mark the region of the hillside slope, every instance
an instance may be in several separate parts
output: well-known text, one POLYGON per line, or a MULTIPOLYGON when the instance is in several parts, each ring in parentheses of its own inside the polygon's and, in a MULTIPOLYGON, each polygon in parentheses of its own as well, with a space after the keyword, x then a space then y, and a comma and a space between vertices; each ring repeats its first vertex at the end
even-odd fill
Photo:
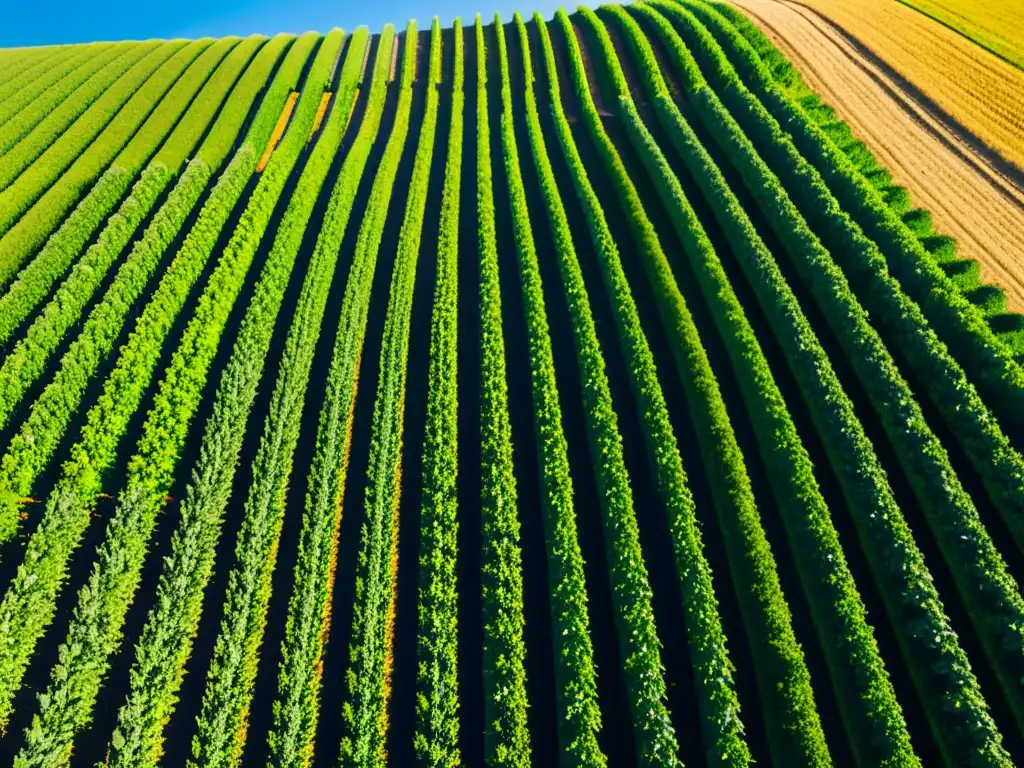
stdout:
POLYGON ((822 101, 867 98, 861 85, 809 78, 810 91, 783 55, 737 11, 705 0, 646 0, 556 16, 395 29, 0 51, 0 131, 0 297, 0 749, 19 765, 532 766, 1011 766, 1024 757, 1024 456, 1024 334, 1016 269, 979 271, 972 248, 1019 249, 1014 215, 993 218, 981 247, 965 207, 916 193, 922 174, 968 181, 957 157, 907 169, 899 133, 874 157, 822 101), (960 222, 961 252, 896 183, 905 177, 916 201, 935 206, 935 223, 960 222))

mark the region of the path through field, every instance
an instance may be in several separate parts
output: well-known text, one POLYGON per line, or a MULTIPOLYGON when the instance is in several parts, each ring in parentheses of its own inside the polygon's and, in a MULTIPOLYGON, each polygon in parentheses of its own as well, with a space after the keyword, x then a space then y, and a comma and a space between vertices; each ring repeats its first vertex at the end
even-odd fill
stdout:
POLYGON ((1010 310, 1024 310, 1024 191, 1020 182, 1003 175, 985 155, 912 96, 906 85, 852 41, 848 33, 803 4, 781 0, 734 0, 795 63, 810 86, 828 102, 892 173, 896 182, 908 188, 916 205, 932 211, 937 231, 957 237, 961 255, 980 261, 983 281, 996 282, 1006 289, 1010 310))

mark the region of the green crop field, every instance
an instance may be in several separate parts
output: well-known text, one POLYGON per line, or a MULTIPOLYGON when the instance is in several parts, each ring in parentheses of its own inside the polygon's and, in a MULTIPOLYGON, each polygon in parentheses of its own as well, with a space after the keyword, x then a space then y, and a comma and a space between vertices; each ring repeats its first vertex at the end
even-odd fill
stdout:
POLYGON ((0 752, 18 768, 192 766, 611 766, 1013 766, 1024 753, 1024 322, 932 222, 762 34, 734 9, 708 0, 644 1, 475 24, 236 38, 112 43, 0 50, 0 752))

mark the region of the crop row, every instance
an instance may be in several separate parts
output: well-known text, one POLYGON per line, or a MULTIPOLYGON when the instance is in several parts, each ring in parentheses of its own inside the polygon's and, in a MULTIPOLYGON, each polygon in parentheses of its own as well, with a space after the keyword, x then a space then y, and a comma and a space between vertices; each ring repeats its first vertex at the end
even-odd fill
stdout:
MULTIPOLYGON (((219 137, 211 146, 210 164, 196 157, 116 275, 103 297, 91 311, 80 332, 61 359, 56 374, 30 409, 27 417, 0 461, 0 534, 7 539, 17 530, 19 498, 30 496, 36 478, 48 462, 79 405, 87 385, 121 333, 130 310, 139 298, 208 182, 241 124, 237 114, 210 135, 219 137)), ((143 312, 142 318, 156 317, 176 306, 179 310, 202 271, 232 211, 252 176, 258 149, 265 144, 284 98, 292 89, 317 35, 308 35, 297 42, 264 99, 243 144, 215 186, 199 216, 143 312)), ((0 412, 0 423, 5 423, 29 385, 45 371, 47 361, 61 337, 77 319, 72 312, 63 313, 63 294, 59 291, 56 302, 50 304, 0 367, 0 391, 7 408, 0 412)), ((74 274, 68 288, 77 292, 81 283, 74 274)), ((88 291, 88 273, 81 276, 88 291)))
MULTIPOLYGON (((670 333, 672 351, 696 428, 698 443, 711 480, 711 487, 746 630, 751 642, 773 756, 779 763, 819 765, 831 764, 802 651, 793 633, 790 611, 781 590, 775 561, 760 521, 751 484, 717 381, 693 320, 659 240, 633 184, 615 154, 610 139, 603 140, 603 154, 629 218, 636 242, 643 245, 643 266, 655 293, 659 314, 670 333)), ((589 91, 581 54, 569 16, 562 13, 556 17, 567 40, 577 90, 591 131, 600 134, 605 132, 589 91)), ((606 30, 599 26, 595 31, 606 66, 614 55, 606 30)), ((617 86, 618 93, 628 93, 628 87, 617 86)))
MULTIPOLYGON (((305 167, 290 204, 282 219, 269 258, 244 316, 231 355, 221 375, 211 417, 206 424, 197 465, 182 502, 180 521, 171 542, 171 555, 159 578, 156 607, 151 611, 137 647, 127 703, 120 710, 119 725, 112 738, 109 764, 120 766, 155 765, 159 759, 163 727, 173 710, 199 622, 205 588, 212 573, 214 556, 245 430, 287 283, 304 231, 304 225, 345 131, 338 117, 329 122, 305 167)), ((343 103, 355 98, 350 66, 343 76, 340 98, 343 103)), ((365 44, 366 30, 355 32, 350 47, 357 52, 365 44)))
MULTIPOLYGON (((770 368, 724 270, 671 168, 660 152, 644 152, 654 142, 648 138, 637 147, 658 183, 658 188, 694 264, 704 263, 696 272, 730 356, 777 501, 792 551, 801 552, 796 567, 811 607, 812 615, 853 743, 864 761, 881 765, 917 765, 904 719, 866 616, 866 610, 850 572, 826 503, 815 480, 811 459, 803 445, 770 368)), ((726 181, 671 98, 654 53, 641 28, 629 14, 609 9, 629 40, 657 116, 712 209, 733 250, 756 250, 761 260, 771 257, 726 181)), ((627 125, 641 125, 626 91, 621 97, 628 108, 627 125)), ((644 128, 629 133, 643 138, 644 128)), ((690 99, 699 100, 705 93, 699 92, 690 99)))
MULTIPOLYGON (((513 231, 516 243, 528 341, 534 425, 541 476, 541 508, 548 564, 548 588, 551 602, 560 764, 603 767, 608 762, 597 741, 602 719, 597 700, 597 674, 593 657, 583 558, 579 545, 571 475, 540 269, 517 145, 511 81, 503 25, 496 14, 494 26, 501 76, 501 127, 513 231)), ((636 535, 632 500, 603 364, 585 292, 578 284, 567 288, 582 379, 594 385, 583 393, 592 455, 597 465, 604 514, 615 519, 615 528, 625 523, 623 539, 636 535)), ((657 726, 668 719, 664 706, 658 643, 653 621, 641 632, 623 632, 627 675, 655 677, 642 693, 650 697, 633 708, 645 721, 640 730, 652 732, 648 742, 639 747, 645 760, 660 751, 663 756, 675 754, 673 733, 657 726), (636 651, 647 644, 647 654, 636 651)), ((544 143, 532 90, 532 74, 522 18, 514 15, 524 54, 525 105, 530 145, 560 263, 576 259, 566 218, 544 143)), ((628 563, 639 581, 647 580, 642 558, 628 563)), ((648 590, 630 596, 650 600, 648 590)))
MULTIPOLYGON (((837 206, 815 170, 809 167, 784 135, 781 127, 740 84, 718 90, 725 104, 750 137, 763 170, 766 164, 782 175, 786 188, 821 229, 841 239, 846 250, 828 252, 791 202, 788 209, 774 193, 755 193, 761 182, 749 173, 744 179, 851 364, 883 426, 955 578, 960 595, 973 606, 972 616, 985 650, 998 674, 1017 718, 1021 713, 1021 698, 1013 682, 1022 675, 1020 655, 1008 651, 1024 634, 1021 612, 1024 607, 1020 591, 951 464, 948 453, 926 421, 912 391, 880 337, 876 326, 897 333, 898 347, 919 372, 937 364, 949 373, 949 381, 930 383, 929 388, 960 387, 950 398, 963 412, 956 422, 964 440, 978 435, 1012 464, 1015 452, 1000 441, 1000 428, 978 401, 974 388, 954 375, 956 365, 921 316, 918 308, 900 293, 892 278, 869 265, 879 257, 875 248, 837 206), (845 277, 858 272, 872 275, 871 323, 845 277), (833 260, 833 254, 844 259, 848 268, 846 275, 833 260)), ((1019 476, 1012 471, 1003 471, 1006 463, 991 470, 1009 483, 1019 476)))
POLYGON ((420 533, 417 650, 418 657, 416 723, 414 746, 419 764, 439 768, 454 768, 461 763, 459 744, 458 629, 458 384, 458 272, 460 203, 463 162, 465 54, 461 20, 456 18, 453 25, 453 67, 451 117, 438 229, 437 264, 431 318, 426 427, 423 449, 423 473, 420 533))
POLYGON ((4 155, 45 118, 56 110, 83 83, 105 66, 137 43, 106 44, 100 43, 82 47, 78 55, 66 55, 61 65, 50 69, 46 76, 37 79, 27 88, 18 87, 12 96, 0 96, 3 106, 0 110, 0 155, 4 155))
MULTIPOLYGON (((210 368, 226 324, 281 193, 305 144, 326 75, 344 35, 337 29, 324 38, 291 131, 268 168, 200 298, 159 385, 144 424, 136 452, 128 464, 128 476, 86 586, 82 589, 67 638, 59 651, 60 661, 28 734, 28 743, 20 755, 27 765, 50 765, 57 755, 70 753, 74 734, 90 721, 92 707, 111 655, 119 645, 123 623, 136 591, 156 519, 163 507, 189 425, 199 405, 210 368)), ((68 475, 82 477, 81 468, 98 481, 113 459, 118 441, 152 373, 138 370, 137 359, 130 353, 119 360, 96 406, 90 411, 81 441, 71 451, 78 464, 68 475)), ((296 247, 273 248, 262 270, 273 278, 260 284, 286 283, 296 247)), ((280 231, 286 239, 294 235, 293 222, 285 221, 280 231)), ((99 489, 86 485, 77 489, 83 498, 99 489)), ((292 207, 301 205, 302 197, 292 197, 292 207)), ((87 501, 81 511, 90 511, 87 501)))
MULTIPOLYGON (((923 560, 872 447, 826 355, 773 258, 752 232, 752 224, 735 219, 722 221, 723 229, 732 237, 738 261, 782 347, 828 453, 828 457, 848 501, 856 527, 908 663, 921 690, 926 709, 944 739, 957 739, 966 723, 981 742, 965 741, 962 759, 989 742, 998 745, 998 737, 964 653, 956 640, 923 560), (921 625, 934 629, 922 634, 921 625)), ((638 7, 637 14, 652 21, 666 44, 679 73, 684 73, 686 98, 710 134, 722 137, 722 146, 748 174, 759 174, 767 200, 785 200, 785 194, 767 172, 759 171, 756 152, 712 91, 708 89, 693 59, 675 42, 674 33, 652 7, 671 13, 676 7, 658 3, 638 7)), ((789 202, 790 220, 796 221, 799 215, 789 202)), ((705 196, 712 202, 717 198, 712 188, 705 196)), ((950 741, 950 753, 958 753, 950 741)))
MULTIPOLYGON (((133 232, 171 181, 209 123, 241 71, 263 40, 254 36, 238 46, 235 38, 211 46, 179 80, 124 149, 7 290, 0 302, 0 342, 5 341, 48 293, 54 282, 64 273, 116 204, 169 131, 174 128, 161 153, 161 159, 150 163, 139 179, 138 196, 135 190, 122 205, 123 220, 130 228, 121 228, 122 236, 104 237, 106 226, 98 238, 106 245, 101 251, 109 257, 106 262, 91 262, 94 279, 100 281, 133 232), (217 64, 230 51, 222 66, 217 64)), ((78 315, 69 307, 63 311, 78 315)))
MULTIPOLYGON (((815 167, 845 211, 877 245, 885 259, 874 257, 872 269, 879 269, 885 264, 910 298, 920 305, 920 310, 966 371, 991 408, 1016 438, 1024 437, 1024 370, 1011 359, 1013 351, 995 337, 981 310, 960 294, 952 280, 864 178, 859 175, 852 163, 801 110, 773 87, 757 57, 743 39, 733 40, 730 35, 729 43, 737 73, 791 136, 793 142, 809 163, 815 167)), ((1018 547, 1024 546, 1024 538, 1017 537, 1018 547)))
POLYGON ((516 481, 514 475, 502 315, 487 81, 487 56, 483 23, 478 13, 475 20, 477 68, 477 198, 480 302, 481 384, 481 507, 482 531, 483 676, 486 762, 498 768, 524 768, 530 764, 530 737, 527 725, 527 699, 525 661, 523 583, 516 481))
MULTIPOLYGON (((169 330, 212 251, 232 205, 248 179, 233 179, 229 172, 222 179, 200 217, 121 350, 112 373, 106 379, 102 394, 86 416, 86 423, 53 493, 48 498, 43 518, 28 544, 23 564, 0 605, 0 613, 5 617, 0 665, 5 672, 0 697, 0 714, 6 722, 11 702, 39 636, 52 618, 55 598, 66 576, 67 561, 81 540, 104 475, 116 457, 117 444, 152 377, 169 330)), ((92 344, 80 338, 68 353, 77 352, 44 392, 3 461, 5 498, 16 510, 17 496, 29 493, 38 472, 44 467, 77 407, 86 383, 96 368, 92 344), (91 363, 90 369, 83 372, 78 362, 91 363), (26 492, 12 492, 22 482, 26 492), (47 437, 45 446, 33 436, 47 437)), ((265 227, 284 180, 265 176, 263 195, 254 194, 234 238, 205 292, 238 291, 237 270, 246 270, 257 244, 250 236, 265 227)), ((234 161, 251 171, 253 148, 246 144, 234 161)), ((109 333, 100 321, 94 331, 98 335, 109 333)), ((265 137, 265 115, 258 131, 265 137)))
POLYGON ((667 511, 682 594, 690 596, 683 601, 691 661, 697 681, 702 730, 709 754, 717 765, 747 765, 752 759, 744 738, 732 670, 711 577, 710 566, 704 555, 696 512, 652 354, 641 326, 636 304, 621 264, 620 254, 593 185, 588 175, 565 113, 553 49, 547 27, 538 13, 533 16, 545 57, 556 132, 585 215, 606 290, 612 302, 618 338, 629 363, 630 382, 659 493, 667 511))
POLYGON ((57 154, 63 157, 63 167, 76 158, 78 154, 107 123, 140 85, 159 67, 184 46, 184 41, 149 41, 129 45, 88 78, 74 93, 43 119, 0 158, 0 190, 6 190, 26 168, 42 155, 51 156, 53 144, 60 142, 62 147, 57 154), (76 123, 82 117, 82 126, 76 123))
MULTIPOLYGON (((0 193, 0 285, 6 285, 16 271, 59 225, 87 187, 104 171, 165 94, 197 57, 213 43, 213 39, 203 39, 181 47, 169 43, 153 52, 133 67, 111 87, 71 126, 0 193)), ((0 169, 5 169, 26 144, 22 142, 17 149, 0 160, 0 169)))
MULTIPOLYGON (((253 693, 287 491, 313 355, 339 249, 357 187, 380 121, 385 91, 385 69, 394 32, 391 26, 384 29, 378 50, 374 81, 367 98, 366 119, 347 155, 316 242, 286 342, 260 445, 252 470, 253 477, 235 550, 235 561, 230 572, 223 619, 206 685, 198 736, 193 743, 193 757, 204 764, 229 764, 238 761, 247 728, 248 705, 253 693)), ((369 46, 364 31, 356 31, 352 55, 342 69, 343 84, 325 132, 348 124, 344 99, 355 102, 356 66, 369 46)), ((224 509, 232 477, 226 474, 216 490, 197 489, 196 500, 224 509)), ((252 364, 239 347, 239 356, 231 362, 232 380, 239 380, 245 373, 239 368, 252 364)), ((278 734, 270 738, 271 753, 283 758, 278 734)), ((217 426, 222 432, 233 428, 226 419, 217 426)), ((232 438, 237 454, 240 436, 232 438)), ((233 395, 232 389, 224 389, 224 398, 233 395)))
MULTIPOLYGON (((289 611, 297 609, 302 598, 320 603, 301 629, 306 634, 291 645, 312 645, 316 652, 310 661, 319 664, 331 615, 329 608, 337 562, 337 545, 346 491, 354 415, 374 277, 394 187, 409 132, 418 50, 416 22, 409 22, 403 39, 402 62, 394 123, 374 179, 358 233, 345 288, 325 394, 317 426, 316 448, 308 480, 299 555, 294 581, 298 585, 289 611)), ((394 615, 394 582, 397 563, 397 501, 389 505, 383 517, 373 521, 372 481, 369 477, 361 549, 356 564, 356 589, 342 712, 340 762, 347 765, 369 766, 386 760, 387 703, 390 695, 390 662, 394 615)), ((403 222, 404 239, 415 234, 417 216, 403 222)), ((389 81, 394 81, 399 45, 392 47, 389 81)), ((440 31, 436 29, 431 60, 440 61, 440 31)), ((430 159, 417 152, 419 173, 429 173, 430 159)), ((380 373, 382 385, 388 374, 382 364, 380 373)), ((374 423, 379 429, 380 415, 375 407, 374 423)), ((399 474, 398 469, 392 469, 391 484, 399 474)))

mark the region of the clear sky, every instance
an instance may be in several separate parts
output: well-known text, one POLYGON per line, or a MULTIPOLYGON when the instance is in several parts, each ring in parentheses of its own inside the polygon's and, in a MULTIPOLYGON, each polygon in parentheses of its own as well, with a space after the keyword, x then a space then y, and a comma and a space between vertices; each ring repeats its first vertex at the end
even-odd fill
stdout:
MULTIPOLYGON (((245 35, 254 33, 301 32, 309 30, 324 32, 336 25, 349 30, 364 24, 376 32, 386 21, 402 25, 410 18, 416 18, 424 28, 436 14, 446 26, 456 15, 470 21, 477 11, 489 20, 497 10, 506 19, 517 9, 526 14, 538 10, 549 17, 562 3, 571 11, 577 0, 0 0, 0 47, 129 39, 245 35)), ((608 0, 590 0, 589 4, 595 6, 608 0)))

